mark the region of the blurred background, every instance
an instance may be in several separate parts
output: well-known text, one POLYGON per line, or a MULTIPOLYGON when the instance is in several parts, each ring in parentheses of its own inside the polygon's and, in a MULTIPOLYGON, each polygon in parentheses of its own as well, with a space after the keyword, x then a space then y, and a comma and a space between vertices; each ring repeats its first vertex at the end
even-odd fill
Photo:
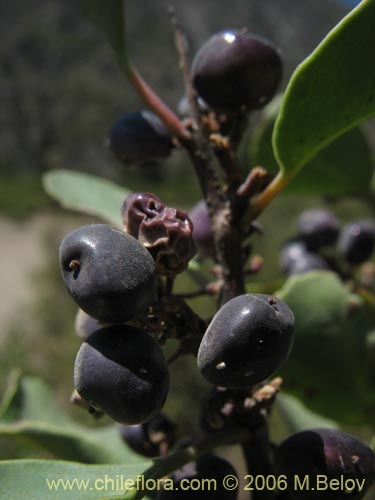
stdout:
MULTIPOLYGON (((76 308, 63 287, 57 257, 59 243, 67 232, 94 219, 61 210, 44 192, 41 182, 41 175, 54 167, 81 171, 111 179, 133 190, 152 191, 171 206, 188 210, 200 197, 191 166, 182 152, 176 152, 161 166, 134 170, 118 164, 105 147, 109 127, 123 112, 141 110, 142 104, 117 67, 110 49, 97 32, 82 16, 74 1, 20 0, 15 2, 0 1, 0 30, 2 34, 0 53, 0 320, 0 388, 4 389, 9 374, 17 366, 23 373, 40 376, 52 387, 60 403, 78 418, 86 419, 79 411, 69 407, 74 359, 79 346, 73 327, 76 308)), ((212 33, 228 28, 239 29, 245 27, 272 40, 281 48, 285 64, 283 87, 296 66, 312 51, 327 33, 357 2, 326 0, 246 0, 186 1, 176 0, 173 5, 188 36, 192 55, 212 33)), ((128 1, 128 35, 131 57, 146 79, 174 109, 184 92, 167 7, 172 2, 163 0, 128 1)), ((332 200, 313 197, 287 196, 274 203, 263 217, 264 235, 255 242, 255 250, 266 258, 260 279, 277 281, 281 276, 278 266, 278 253, 281 243, 294 233, 294 219, 304 207, 332 204, 332 200)), ((372 214, 368 201, 347 198, 335 201, 334 210, 343 220, 372 214)), ((191 374, 188 386, 178 379, 172 390, 187 398, 205 388, 199 376, 191 374)), ((179 416, 187 427, 191 418, 182 402, 176 409, 170 401, 166 408, 179 416)), ((8 443, 0 448, 0 457, 25 456, 25 452, 8 443)), ((207 314, 214 308, 207 301, 196 306, 207 314)))

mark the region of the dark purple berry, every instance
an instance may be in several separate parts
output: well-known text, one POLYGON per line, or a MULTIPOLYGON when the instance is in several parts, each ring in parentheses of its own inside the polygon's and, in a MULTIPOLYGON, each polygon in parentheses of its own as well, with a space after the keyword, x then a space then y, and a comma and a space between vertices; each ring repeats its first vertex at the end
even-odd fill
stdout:
POLYGON ((143 164, 168 157, 172 147, 171 137, 166 127, 156 115, 149 111, 142 111, 125 113, 111 128, 108 141, 109 147, 114 155, 121 161, 126 164, 143 164))
POLYGON ((155 299, 155 290, 156 278, 154 261, 147 250, 136 239, 122 231, 104 224, 95 224, 81 227, 66 236, 60 245, 60 261, 64 282, 69 292, 80 308, 97 320, 109 323, 123 323, 143 312, 155 299))
POLYGON ((156 457, 161 455, 167 451, 175 442, 175 426, 167 416, 161 413, 150 421, 141 424, 130 426, 121 425, 119 429, 121 436, 124 441, 132 450, 141 455, 148 457, 156 457))
POLYGON ((318 249, 325 246, 334 245, 338 237, 340 226, 338 221, 334 215, 327 210, 319 209, 312 209, 303 212, 298 219, 297 225, 299 235, 310 249, 318 249))
POLYGON ((291 267, 299 260, 300 260, 307 251, 306 245, 301 241, 297 240, 293 240, 285 243, 281 249, 280 260, 280 266, 282 270, 285 274, 288 274, 291 267))
POLYGON ((204 256, 215 258, 214 239, 206 202, 202 199, 190 210, 188 214, 193 224, 193 238, 197 245, 199 252, 204 256))
POLYGON ((290 276, 316 270, 330 270, 330 266, 324 258, 319 255, 312 252, 307 251, 301 255, 299 259, 293 262, 290 266, 286 274, 290 276))
POLYGON ((347 225, 343 228, 339 238, 338 245, 339 251, 350 264, 361 264, 370 258, 375 248, 375 225, 373 221, 369 220, 359 220, 347 225))
POLYGON ((196 253, 196 247, 192 234, 193 226, 191 221, 185 212, 165 206, 158 197, 150 193, 133 193, 125 199, 122 208, 122 215, 125 231, 139 240, 148 250, 155 260, 157 273, 166 276, 173 277, 187 268, 189 262, 196 253))
POLYGON ((235 500, 237 496, 238 487, 233 490, 226 489, 223 484, 223 479, 229 475, 237 478, 236 472, 232 465, 224 459, 211 453, 207 453, 199 458, 196 462, 192 462, 186 465, 181 469, 175 472, 172 477, 174 490, 164 490, 158 495, 157 500, 196 500, 197 498, 211 500, 235 500), (199 491, 195 488, 200 483, 199 491), (188 489, 190 485, 192 489, 188 489))
POLYGON ((74 371, 74 384, 78 393, 93 406, 101 410, 117 422, 129 425, 142 423, 155 417, 159 413, 165 402, 169 388, 169 377, 167 365, 162 351, 158 344, 149 334, 128 325, 117 325, 103 328, 92 334, 82 345, 76 357, 74 371))
POLYGON ((231 388, 242 387, 249 387, 264 380, 274 373, 283 363, 289 355, 293 343, 294 316, 291 310, 284 302, 271 296, 263 294, 245 294, 236 297, 225 304, 216 314, 210 324, 202 340, 198 354, 198 366, 204 377, 210 382, 218 386, 231 388))
POLYGON ((375 478, 375 457, 372 450, 354 437, 344 432, 333 429, 313 429, 295 433, 280 444, 275 453, 275 463, 277 472, 287 476, 286 484, 291 497, 295 500, 345 500, 349 498, 353 500, 360 500, 375 478), (294 488, 296 476, 303 481, 304 478, 309 477, 309 488, 294 488), (334 486, 335 490, 330 487, 324 488, 324 482, 320 484, 320 492, 317 481, 319 476, 334 486), (339 484, 340 479, 346 481, 346 487, 350 486, 347 491, 339 484))
POLYGON ((192 63, 192 73, 193 83, 200 97, 215 109, 231 112, 236 112, 242 109, 251 110, 260 108, 266 104, 272 99, 281 80, 282 64, 280 56, 274 45, 264 38, 250 33, 246 34, 236 31, 224 31, 214 35, 199 49, 192 63))

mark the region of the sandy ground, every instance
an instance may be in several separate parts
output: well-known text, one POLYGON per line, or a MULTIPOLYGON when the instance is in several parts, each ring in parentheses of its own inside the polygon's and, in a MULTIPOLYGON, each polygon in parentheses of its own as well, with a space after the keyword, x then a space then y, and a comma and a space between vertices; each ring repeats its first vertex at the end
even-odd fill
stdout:
POLYGON ((44 242, 45 227, 50 223, 48 216, 38 215, 25 222, 17 223, 0 215, 0 323, 2 327, 0 331, 6 331, 9 324, 16 319, 23 307, 27 307, 32 302, 32 276, 42 265, 46 250, 44 242))
POLYGON ((49 214, 38 214, 23 222, 16 222, 0 215, 0 337, 9 330, 9 326, 20 318, 20 314, 33 304, 35 289, 33 285, 33 278, 38 271, 44 268, 44 262, 48 252, 56 252, 56 260, 58 250, 54 248, 48 248, 46 236, 52 227, 61 232, 61 237, 77 226, 73 216, 60 216, 49 214))

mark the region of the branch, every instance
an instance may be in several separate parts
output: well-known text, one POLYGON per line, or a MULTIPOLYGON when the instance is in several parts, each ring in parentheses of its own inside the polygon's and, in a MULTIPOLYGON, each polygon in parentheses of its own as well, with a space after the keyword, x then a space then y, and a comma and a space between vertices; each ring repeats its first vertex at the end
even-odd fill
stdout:
POLYGON ((155 92, 144 80, 138 71, 133 66, 129 65, 126 69, 127 76, 130 82, 138 94, 146 104, 163 122, 171 133, 179 138, 188 139, 190 136, 189 132, 184 128, 182 123, 175 113, 163 102, 155 92))

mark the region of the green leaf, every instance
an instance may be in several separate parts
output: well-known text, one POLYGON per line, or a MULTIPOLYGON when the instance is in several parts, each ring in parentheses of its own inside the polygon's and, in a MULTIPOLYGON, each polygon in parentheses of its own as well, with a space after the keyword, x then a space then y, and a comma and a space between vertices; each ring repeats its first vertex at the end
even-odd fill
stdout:
POLYGON ((292 276, 288 279, 280 290, 275 295, 286 302, 292 309, 294 313, 296 321, 296 332, 306 337, 308 335, 314 335, 318 332, 323 332, 325 335, 340 334, 342 326, 346 319, 349 304, 351 295, 345 287, 339 277, 335 273, 326 271, 316 271, 292 276))
MULTIPOLYGON (((369 193, 371 180, 374 173, 374 165, 372 155, 364 133, 357 127, 341 136, 321 151, 307 163, 302 174, 298 175, 282 193, 293 194, 329 195, 335 196, 350 195, 365 195, 369 193)), ((264 116, 250 142, 244 156, 243 161, 245 165, 249 165, 249 159, 252 164, 264 166, 270 173, 277 173, 278 165, 272 150, 272 134, 275 120, 279 110, 280 99, 270 104, 265 110, 264 116)))
POLYGON ((121 215, 121 206, 129 191, 105 179, 87 174, 62 169, 60 170, 52 170, 43 176, 43 185, 48 194, 59 202, 63 207, 98 217, 110 223, 118 226, 122 226, 121 215))
POLYGON ((102 428, 92 429, 81 426, 63 427, 40 421, 31 421, 23 420, 15 423, 0 424, 0 436, 17 439, 18 441, 30 443, 41 447, 51 453, 56 457, 65 460, 73 460, 85 463, 121 463, 125 462, 136 463, 140 461, 140 457, 130 452, 120 440, 118 430, 113 426, 102 428))
POLYGON ((326 271, 314 271, 289 278, 283 287, 276 295, 290 306, 295 316, 295 341, 291 354, 280 372, 284 379, 286 390, 301 399, 308 408, 338 422, 353 425, 367 424, 372 421, 372 416, 375 409, 375 395, 373 387, 374 354, 367 348, 367 335, 374 323, 374 312, 358 295, 352 295, 336 274, 326 271))
POLYGON ((123 496, 126 479, 136 481, 137 477, 141 476, 144 470, 151 465, 151 462, 143 462, 135 464, 109 465, 86 465, 69 462, 37 460, 0 461, 0 498, 12 500, 66 500, 99 499, 115 499, 123 496))
POLYGON ((0 401, 0 420, 14 420, 19 412, 14 407, 14 401, 18 392, 21 378, 21 371, 18 369, 13 369, 9 375, 6 385, 5 390, 0 401))
MULTIPOLYGON (((284 177, 292 177, 319 151, 345 132, 375 114, 375 69, 374 58, 375 36, 375 0, 364 0, 345 17, 327 36, 317 48, 295 71, 288 85, 279 115, 274 129, 273 140, 274 152, 284 177)), ((353 165, 353 171, 357 174, 357 165, 353 165)))
POLYGON ((116 426, 112 425, 104 427, 90 428, 79 425, 56 404, 53 393, 42 380, 32 377, 22 378, 16 389, 11 383, 12 397, 6 396, 7 400, 6 410, 1 417, 0 424, 0 436, 25 441, 40 446, 59 458, 67 460, 73 460, 90 463, 120 463, 124 462, 131 463, 139 462, 142 458, 130 451, 123 443, 116 426))
POLYGON ((288 426, 290 433, 292 433, 308 429, 321 427, 338 428, 338 424, 332 420, 326 418, 318 414, 311 411, 305 407, 301 401, 294 397, 285 393, 282 393, 277 396, 275 404, 281 417, 288 426))
POLYGON ((60 408, 55 403, 52 391, 49 388, 42 380, 36 377, 25 377, 21 379, 19 376, 16 382, 11 378, 4 398, 8 399, 6 410, 0 415, 1 421, 32 420, 40 420, 54 424, 71 425, 75 422, 60 408), (10 398, 6 395, 9 390, 10 398))
POLYGON ((98 0, 78 0, 85 15, 105 37, 115 51, 120 61, 126 61, 127 56, 126 52, 125 31, 125 15, 124 0, 112 0, 108 1, 98 0))

